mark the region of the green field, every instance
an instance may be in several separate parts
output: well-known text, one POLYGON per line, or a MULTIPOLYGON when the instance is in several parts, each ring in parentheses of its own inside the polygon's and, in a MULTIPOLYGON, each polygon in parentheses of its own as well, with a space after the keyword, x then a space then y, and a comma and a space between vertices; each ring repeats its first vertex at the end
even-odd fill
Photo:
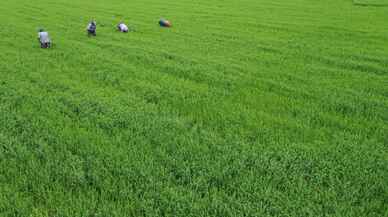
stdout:
POLYGON ((245 216, 312 217, 326 216, 347 217, 388 217, 388 3, 383 0, 190 0, 169 1, 149 0, 0 0, 0 217, 136 217, 140 216, 209 217, 245 216), (44 27, 50 34, 54 44, 53 49, 40 49, 36 39, 38 27, 44 27), (98 25, 96 38, 86 38, 85 27, 93 17, 98 25), (117 33, 114 25, 123 20, 134 30, 127 34, 117 33), (162 17, 172 20, 173 28, 160 28, 157 22, 162 17))

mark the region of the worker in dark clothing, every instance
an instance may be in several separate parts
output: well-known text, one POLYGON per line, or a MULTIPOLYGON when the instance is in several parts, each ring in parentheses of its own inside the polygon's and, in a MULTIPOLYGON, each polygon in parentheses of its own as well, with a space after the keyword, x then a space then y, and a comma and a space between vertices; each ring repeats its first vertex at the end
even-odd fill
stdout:
POLYGON ((96 27, 97 29, 96 23, 95 21, 91 21, 88 25, 87 28, 87 32, 88 36, 96 36, 96 27))

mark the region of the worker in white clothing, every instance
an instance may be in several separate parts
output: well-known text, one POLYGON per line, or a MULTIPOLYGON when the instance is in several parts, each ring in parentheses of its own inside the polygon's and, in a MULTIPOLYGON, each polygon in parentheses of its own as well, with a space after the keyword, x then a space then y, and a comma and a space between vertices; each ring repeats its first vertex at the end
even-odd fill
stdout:
POLYGON ((50 48, 51 46, 51 42, 48 32, 44 31, 44 29, 39 29, 38 36, 38 41, 40 42, 41 48, 50 48))
POLYGON ((128 26, 122 22, 118 24, 117 27, 120 32, 127 33, 129 30, 128 26))

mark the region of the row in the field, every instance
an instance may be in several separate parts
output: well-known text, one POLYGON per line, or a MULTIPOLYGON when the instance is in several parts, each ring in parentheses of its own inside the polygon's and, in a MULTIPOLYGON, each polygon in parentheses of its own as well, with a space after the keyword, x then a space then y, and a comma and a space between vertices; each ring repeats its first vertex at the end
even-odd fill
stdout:
MULTIPOLYGON (((38 39, 42 48, 50 48, 51 46, 51 40, 49 36, 48 32, 41 28, 38 33, 38 39)), ((89 37, 98 35, 97 34, 97 24, 94 20, 89 23, 88 24, 86 30, 89 37)), ((117 30, 124 33, 128 33, 129 32, 129 28, 128 27, 125 23, 121 22, 117 25, 117 30)), ((162 20, 159 20, 159 25, 162 27, 171 27, 171 25, 170 21, 164 19, 160 19, 162 20)))

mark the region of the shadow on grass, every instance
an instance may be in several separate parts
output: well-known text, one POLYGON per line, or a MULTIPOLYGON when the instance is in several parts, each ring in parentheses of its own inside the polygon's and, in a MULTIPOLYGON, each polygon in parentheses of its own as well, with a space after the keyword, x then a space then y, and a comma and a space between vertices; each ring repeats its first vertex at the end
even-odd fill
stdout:
POLYGON ((388 7, 388 0, 353 0, 353 4, 357 6, 372 7, 388 7))

